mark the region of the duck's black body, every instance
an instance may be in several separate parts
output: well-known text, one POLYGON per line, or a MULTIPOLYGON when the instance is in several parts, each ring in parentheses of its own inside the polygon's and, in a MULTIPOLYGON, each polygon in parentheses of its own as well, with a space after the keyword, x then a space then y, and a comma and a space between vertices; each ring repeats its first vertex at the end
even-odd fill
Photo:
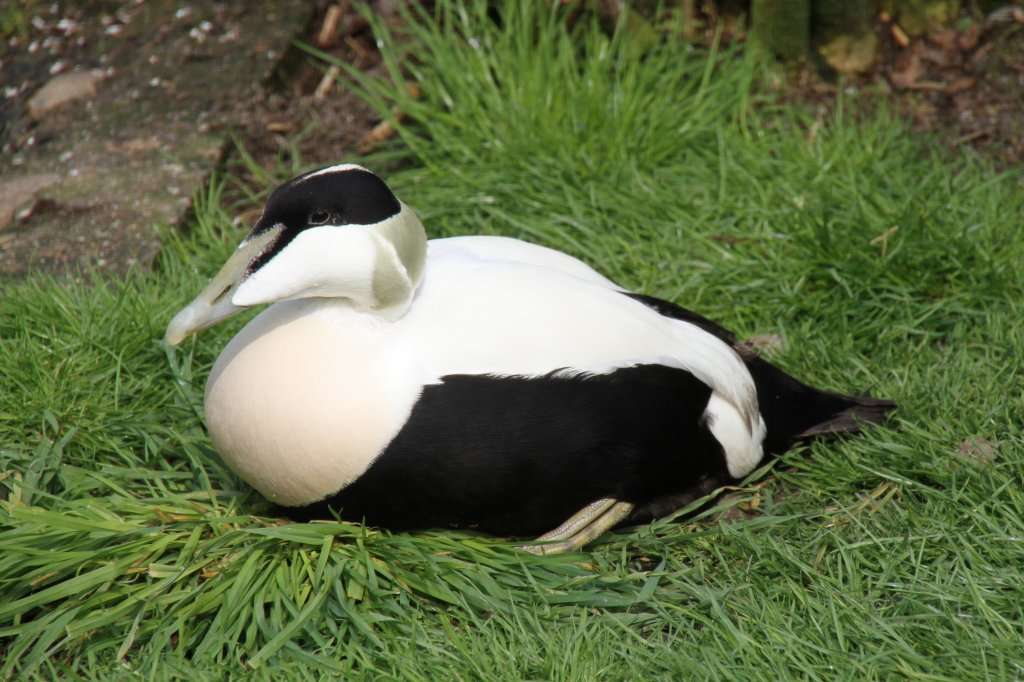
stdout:
POLYGON ((306 511, 321 516, 327 505, 340 511, 344 517, 392 528, 466 527, 499 534, 530 535, 548 531, 590 502, 608 497, 639 503, 679 491, 679 481, 691 481, 725 466, 720 447, 699 420, 711 390, 684 370, 650 365, 617 370, 607 375, 528 378, 475 376, 448 376, 441 385, 428 386, 399 435, 361 477, 338 494, 306 511))

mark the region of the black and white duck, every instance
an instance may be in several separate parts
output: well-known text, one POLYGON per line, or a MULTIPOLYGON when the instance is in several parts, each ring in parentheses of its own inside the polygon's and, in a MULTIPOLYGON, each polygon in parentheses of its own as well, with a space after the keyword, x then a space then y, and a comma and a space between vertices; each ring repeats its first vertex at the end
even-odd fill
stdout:
POLYGON ((205 416, 214 445, 229 466, 270 501, 308 516, 331 514, 394 529, 456 527, 517 536, 541 535, 545 552, 577 549, 613 526, 671 512, 700 494, 747 475, 769 454, 783 452, 801 438, 858 430, 864 423, 879 423, 894 405, 890 401, 845 396, 808 387, 753 353, 718 324, 669 302, 627 291, 568 254, 510 238, 474 236, 429 240, 418 217, 375 174, 355 165, 339 165, 299 175, 272 192, 261 218, 212 281, 168 326, 166 339, 171 345, 248 307, 271 303, 231 340, 214 365, 205 390, 205 416))

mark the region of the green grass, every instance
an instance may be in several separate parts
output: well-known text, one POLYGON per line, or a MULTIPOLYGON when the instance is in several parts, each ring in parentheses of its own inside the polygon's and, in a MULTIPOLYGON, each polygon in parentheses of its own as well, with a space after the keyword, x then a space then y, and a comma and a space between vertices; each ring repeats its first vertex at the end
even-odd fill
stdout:
POLYGON ((496 29, 471 5, 440 24, 424 20, 398 45, 414 45, 413 60, 382 35, 390 68, 409 68, 422 94, 363 78, 357 87, 382 111, 403 110, 400 141, 364 164, 398 169, 387 178, 435 236, 489 233, 528 238, 576 254, 626 286, 694 307, 746 336, 770 332, 786 339, 772 359, 797 375, 827 388, 892 397, 901 405, 892 425, 855 438, 801 448, 759 472, 721 508, 756 507, 753 513, 712 514, 615 533, 583 554, 537 559, 501 539, 446 532, 392 534, 345 523, 281 524, 218 460, 202 427, 201 390, 212 360, 245 319, 228 321, 173 352, 159 342, 166 322, 203 284, 239 240, 217 182, 198 200, 195 224, 183 235, 168 232, 156 272, 77 288, 39 275, 0 287, 0 678, 191 678, 317 679, 326 674, 375 679, 975 679, 1024 677, 1024 365, 1023 196, 1021 175, 997 175, 980 159, 951 156, 883 111, 854 119, 842 107, 821 126, 803 111, 758 93, 756 68, 734 54, 709 57, 671 44, 641 53, 625 34, 611 39, 584 22, 569 36, 560 21, 513 9, 496 29))

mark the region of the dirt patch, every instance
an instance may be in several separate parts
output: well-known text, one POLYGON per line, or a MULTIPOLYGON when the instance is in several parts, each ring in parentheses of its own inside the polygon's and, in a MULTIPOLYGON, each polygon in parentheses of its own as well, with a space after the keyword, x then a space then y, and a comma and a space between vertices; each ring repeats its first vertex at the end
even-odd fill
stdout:
POLYGON ((879 65, 874 74, 856 83, 867 91, 871 85, 880 85, 884 96, 894 99, 918 131, 937 133, 951 149, 972 148, 990 156, 1003 168, 1018 164, 1024 159, 1024 12, 1018 13, 1003 9, 980 21, 962 17, 956 28, 951 27, 924 38, 906 40, 892 23, 880 22, 877 29, 882 47, 879 65))
MULTIPOLYGON (((299 163, 306 168, 337 163, 354 152, 379 121, 374 111, 337 80, 338 73, 294 43, 268 86, 245 106, 236 109, 237 142, 241 149, 257 167, 267 170, 299 163)), ((380 66, 380 58, 368 22, 346 2, 334 3, 322 0, 316 3, 315 17, 303 34, 297 37, 300 42, 331 55, 341 61, 372 73, 380 66)), ((236 154, 227 161, 233 175, 256 191, 266 191, 247 164, 236 154)), ((373 6, 376 12, 391 12, 386 8, 373 6)))
POLYGON ((886 102, 903 114, 917 132, 934 134, 937 140, 953 151, 975 150, 995 161, 999 168, 1008 169, 1024 161, 1024 12, 1010 7, 984 17, 961 16, 950 28, 912 39, 882 15, 875 27, 879 48, 874 65, 865 73, 841 77, 806 69, 788 78, 779 78, 774 86, 790 101, 817 108, 822 116, 828 116, 843 88, 844 105, 855 114, 871 114, 879 102, 886 102))
POLYGON ((219 160, 238 106, 260 96, 268 73, 278 64, 292 37, 304 30, 312 10, 303 0, 261 0, 242 2, 148 0, 144 2, 26 2, 19 9, 24 20, 3 43, 0 60, 5 86, 0 106, 0 174, 5 182, 16 178, 59 177, 58 181, 13 199, 12 219, 0 230, 0 273, 19 275, 33 269, 62 273, 83 272, 94 266, 121 273, 134 265, 148 265, 159 248, 154 225, 176 223, 219 160))
POLYGON ((927 87, 924 91, 904 97, 904 111, 912 117, 919 129, 940 132, 951 147, 970 146, 992 156, 1003 167, 1020 164, 1024 159, 1024 26, 1014 25, 990 33, 973 48, 943 50, 938 38, 929 42, 920 59, 928 61, 924 69, 924 83, 935 83, 939 88, 927 87), (949 56, 951 60, 944 63, 943 55, 949 56))

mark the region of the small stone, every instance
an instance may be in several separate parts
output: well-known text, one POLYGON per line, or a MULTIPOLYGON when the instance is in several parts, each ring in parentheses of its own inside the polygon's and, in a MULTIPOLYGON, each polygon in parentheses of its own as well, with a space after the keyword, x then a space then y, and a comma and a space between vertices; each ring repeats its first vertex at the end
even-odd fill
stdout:
POLYGON ((59 182, 60 176, 53 173, 29 175, 0 180, 0 231, 8 226, 19 210, 34 201, 36 195, 43 190, 59 182))
POLYGON ((29 113, 33 120, 39 121, 50 111, 67 103, 81 99, 94 97, 97 91, 96 86, 103 76, 94 72, 73 72, 58 75, 52 78, 37 91, 28 101, 29 113))

